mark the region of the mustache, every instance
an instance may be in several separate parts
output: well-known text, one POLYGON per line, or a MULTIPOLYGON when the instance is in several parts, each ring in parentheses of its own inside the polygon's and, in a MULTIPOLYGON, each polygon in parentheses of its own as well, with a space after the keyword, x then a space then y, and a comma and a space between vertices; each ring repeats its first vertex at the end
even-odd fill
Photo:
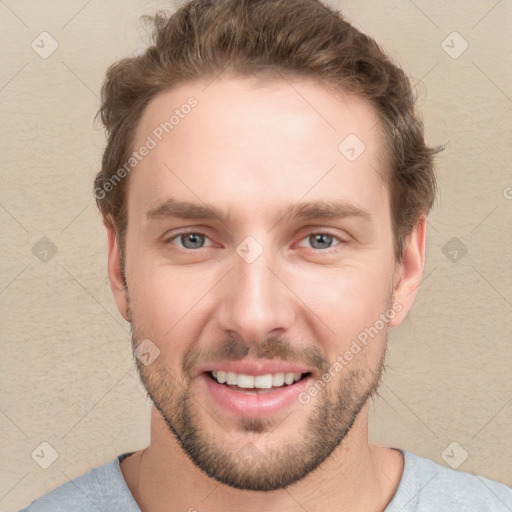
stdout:
POLYGON ((277 360, 301 364, 315 368, 322 372, 328 371, 330 366, 326 354, 317 347, 310 345, 298 345, 287 338, 272 336, 260 343, 256 342, 248 343, 236 337, 226 337, 214 347, 194 349, 186 353, 180 366, 185 375, 192 377, 193 371, 198 364, 230 361, 237 361, 247 358, 277 360))

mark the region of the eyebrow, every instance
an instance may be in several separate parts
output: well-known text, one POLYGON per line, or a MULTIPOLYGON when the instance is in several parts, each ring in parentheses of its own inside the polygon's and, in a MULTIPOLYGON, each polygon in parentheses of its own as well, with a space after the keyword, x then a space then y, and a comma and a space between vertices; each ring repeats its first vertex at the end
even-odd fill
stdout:
MULTIPOLYGON (((348 202, 332 201, 322 200, 296 204, 289 206, 280 217, 281 221, 285 218, 289 220, 339 219, 349 217, 353 217, 360 218, 366 221, 372 221, 372 215, 366 210, 348 202)), ((147 219, 158 219, 170 217, 199 220, 216 220, 224 223, 229 221, 229 214, 212 205, 204 204, 199 204, 187 201, 180 201, 174 198, 170 198, 160 205, 146 212, 147 219)))
POLYGON ((175 217, 187 219, 207 220, 209 219, 224 222, 229 221, 229 215, 224 214, 221 210, 214 206, 205 204, 199 204, 187 201, 180 201, 173 198, 170 198, 162 204, 146 212, 146 217, 149 219, 156 219, 170 217, 175 217))
POLYGON ((366 210, 351 203, 338 201, 327 201, 316 201, 296 204, 287 208, 283 217, 290 219, 296 218, 302 220, 327 219, 337 219, 349 217, 353 217, 360 218, 366 221, 372 221, 372 215, 366 210))

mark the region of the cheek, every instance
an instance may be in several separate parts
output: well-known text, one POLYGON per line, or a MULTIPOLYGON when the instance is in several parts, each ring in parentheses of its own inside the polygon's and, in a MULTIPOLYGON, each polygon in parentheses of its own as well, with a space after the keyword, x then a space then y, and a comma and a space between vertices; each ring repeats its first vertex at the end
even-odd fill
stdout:
POLYGON ((133 267, 137 272, 131 274, 129 284, 130 298, 138 327, 143 330, 147 337, 159 340, 161 345, 173 341, 173 347, 178 339, 195 337, 194 326, 200 329, 201 323, 200 319, 204 314, 203 310, 208 301, 207 293, 215 284, 213 277, 205 273, 191 272, 181 267, 172 267, 168 265, 151 266, 146 259, 146 263, 142 260, 138 263, 134 261, 133 267))
POLYGON ((332 269, 328 271, 321 269, 309 274, 302 274, 292 287, 297 294, 314 314, 311 318, 319 318, 325 326, 322 337, 330 345, 325 347, 329 353, 342 353, 358 335, 366 329, 374 325, 381 315, 387 311, 389 304, 391 281, 391 275, 385 277, 375 264, 375 269, 359 267, 332 269))

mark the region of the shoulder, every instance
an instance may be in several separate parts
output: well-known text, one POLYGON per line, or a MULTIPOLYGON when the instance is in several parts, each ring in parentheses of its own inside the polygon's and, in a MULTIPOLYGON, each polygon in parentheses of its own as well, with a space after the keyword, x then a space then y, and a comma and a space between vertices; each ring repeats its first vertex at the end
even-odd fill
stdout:
POLYGON ((386 509, 386 512, 394 512, 399 510, 403 512, 414 511, 423 512, 443 510, 460 510, 480 512, 490 511, 495 512, 510 512, 512 508, 512 489, 501 483, 490 480, 480 476, 451 469, 409 452, 403 451, 404 459, 404 471, 397 491, 393 499, 386 509))
MULTIPOLYGON (((140 511, 127 486, 119 466, 119 456, 105 465, 97 467, 82 475, 65 483, 37 499, 20 512, 58 512, 63 511, 86 512, 107 510, 111 511, 136 512, 140 511)), ((121 458, 127 455, 123 454, 121 458)))

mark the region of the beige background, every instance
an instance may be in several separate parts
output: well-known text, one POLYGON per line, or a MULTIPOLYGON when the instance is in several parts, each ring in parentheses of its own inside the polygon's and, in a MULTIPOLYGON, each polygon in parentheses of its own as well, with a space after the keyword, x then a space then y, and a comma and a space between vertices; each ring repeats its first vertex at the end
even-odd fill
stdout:
MULTIPOLYGON (((144 397, 131 360, 128 326, 116 311, 107 280, 105 235, 92 197, 92 185, 104 142, 102 131, 93 125, 102 78, 108 64, 143 47, 147 38, 137 19, 164 2, 110 1, 5 0, 0 3, 2 62, 0 78, 2 157, 0 216, 3 238, 1 257, 0 304, 3 324, 0 369, 0 445, 2 465, 0 472, 0 509, 14 511, 48 490, 120 454, 147 446, 149 439, 149 406, 144 397), (49 38, 41 42, 43 30, 58 42, 58 49, 45 60, 30 46, 34 39, 40 53, 51 48, 49 38), (48 460, 50 450, 45 441, 59 454, 55 462, 45 470, 35 461, 48 460)), ((417 86, 430 144, 449 143, 439 162, 440 200, 430 218, 427 265, 421 291, 407 322, 392 333, 386 378, 372 410, 370 433, 374 442, 408 449, 442 464, 465 461, 459 467, 512 485, 511 401, 512 323, 512 178, 510 167, 512 87, 511 42, 512 2, 491 0, 423 1, 394 0, 389 2, 352 0, 343 3, 343 10, 356 25, 373 35, 405 68, 417 86), (468 49, 455 59, 465 43, 454 31, 468 43, 468 49)))

